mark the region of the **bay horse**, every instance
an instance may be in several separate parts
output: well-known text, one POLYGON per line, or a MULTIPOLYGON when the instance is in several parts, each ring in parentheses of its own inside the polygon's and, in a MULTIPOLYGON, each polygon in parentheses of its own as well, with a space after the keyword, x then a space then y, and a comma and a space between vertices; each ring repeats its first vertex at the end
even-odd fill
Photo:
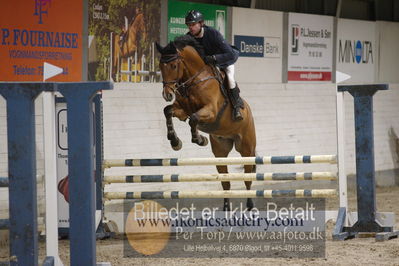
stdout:
MULTIPOLYGON (((189 119, 189 124, 191 128, 192 142, 202 146, 208 145, 208 138, 199 134, 198 130, 209 134, 212 151, 215 157, 227 157, 233 147, 244 157, 255 157, 256 138, 254 121, 250 107, 245 100, 242 112, 243 121, 232 121, 232 107, 224 88, 227 88, 227 79, 223 83, 223 79, 215 67, 204 63, 204 50, 195 39, 187 34, 176 38, 174 42, 170 42, 167 46, 163 47, 156 43, 157 50, 161 53, 160 68, 163 80, 163 98, 167 101, 175 100, 171 105, 167 105, 164 109, 167 128, 167 137, 173 149, 178 151, 183 146, 174 129, 172 117, 176 117, 182 121, 189 119)), ((255 173, 256 165, 244 165, 245 173, 255 173)), ((216 166, 218 173, 228 173, 228 166, 216 166)), ((223 208, 226 212, 230 210, 229 198, 225 198, 223 208)), ((247 209, 252 209, 254 205, 252 199, 247 198, 247 209)), ((230 182, 221 182, 224 190, 230 190, 230 182)), ((250 190, 252 181, 245 181, 246 190, 250 190)))
MULTIPOLYGON (((117 34, 113 35, 115 36, 112 41, 113 43, 113 51, 112 62, 112 78, 115 82, 117 78, 117 73, 119 72, 121 67, 122 59, 126 59, 129 57, 134 56, 136 51, 139 51, 140 46, 140 42, 142 39, 144 43, 147 39, 147 33, 146 26, 143 13, 138 13, 134 19, 130 24, 122 42, 120 39, 121 35, 117 34)), ((137 64, 140 65, 141 60, 141 56, 137 56, 137 64)))

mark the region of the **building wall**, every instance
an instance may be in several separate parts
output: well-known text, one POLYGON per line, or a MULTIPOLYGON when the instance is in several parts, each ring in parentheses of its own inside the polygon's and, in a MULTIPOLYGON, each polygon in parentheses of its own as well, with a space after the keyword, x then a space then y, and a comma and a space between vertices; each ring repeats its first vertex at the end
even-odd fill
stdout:
POLYGON ((398 47, 399 39, 399 23, 381 21, 377 21, 377 25, 380 43, 379 58, 379 82, 399 82, 399 69, 398 65, 399 59, 398 47))

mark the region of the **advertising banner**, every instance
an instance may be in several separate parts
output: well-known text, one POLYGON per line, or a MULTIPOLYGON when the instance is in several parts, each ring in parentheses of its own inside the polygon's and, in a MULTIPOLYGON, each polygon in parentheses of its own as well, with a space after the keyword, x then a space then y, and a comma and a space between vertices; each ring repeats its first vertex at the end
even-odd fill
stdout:
POLYGON ((83 0, 58 1, 46 0, 15 0, 7 4, 2 4, 2 14, 0 18, 1 31, 0 32, 0 60, 2 63, 0 70, 0 81, 43 81, 43 70, 45 62, 63 69, 62 74, 56 76, 49 81, 82 81, 82 60, 83 0))
POLYGON ((269 57, 271 58, 276 57, 280 57, 280 38, 276 37, 251 36, 238 35, 234 35, 234 44, 239 50, 240 56, 245 57, 269 57))
POLYGON ((68 186, 67 182, 68 170, 68 157, 67 120, 67 106, 65 101, 57 103, 55 108, 56 114, 56 129, 57 143, 56 147, 57 157, 57 180, 58 194, 57 192, 58 200, 58 226, 61 234, 65 232, 61 231, 69 227, 69 193, 62 191, 67 190, 66 187, 68 186), (63 185, 65 188, 62 190, 63 185))
POLYGON ((282 58, 283 16, 282 12, 244 8, 233 7, 232 10, 232 42, 239 50, 240 56, 235 65, 236 69, 235 74, 238 82, 280 83, 282 79, 282 58))
POLYGON ((309 15, 305 14, 289 13, 288 26, 288 82, 330 82, 331 80, 333 57, 333 18, 326 16, 309 15))
POLYGON ((264 37, 252 36, 235 35, 234 38, 234 45, 238 48, 240 52, 240 56, 253 57, 263 57, 264 55, 264 37))
POLYGON ((375 66, 377 51, 375 36, 376 24, 375 22, 361 21, 358 20, 338 19, 337 42, 337 70, 351 76, 351 79, 347 82, 375 82, 375 66))
POLYGON ((226 6, 207 4, 203 4, 188 2, 184 2, 172 0, 168 0, 168 42, 173 41, 175 37, 185 34, 188 32, 187 26, 185 24, 185 17, 188 11, 193 10, 197 10, 201 12, 204 16, 205 24, 216 29, 226 38, 227 11, 227 7, 226 6))
POLYGON ((132 82, 155 81, 159 76, 155 77, 155 73, 158 69, 158 57, 155 50, 155 43, 160 41, 161 0, 137 0, 121 1, 99 0, 89 0, 89 58, 88 79, 93 81, 112 80, 115 82, 132 82))

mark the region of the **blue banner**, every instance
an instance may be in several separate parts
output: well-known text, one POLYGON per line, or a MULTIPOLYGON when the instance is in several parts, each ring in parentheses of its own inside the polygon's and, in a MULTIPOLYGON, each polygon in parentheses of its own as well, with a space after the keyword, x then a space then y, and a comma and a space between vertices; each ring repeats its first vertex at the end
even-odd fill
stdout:
POLYGON ((240 52, 240 56, 249 57, 264 57, 264 37, 253 36, 235 35, 234 38, 234 45, 238 48, 240 52))

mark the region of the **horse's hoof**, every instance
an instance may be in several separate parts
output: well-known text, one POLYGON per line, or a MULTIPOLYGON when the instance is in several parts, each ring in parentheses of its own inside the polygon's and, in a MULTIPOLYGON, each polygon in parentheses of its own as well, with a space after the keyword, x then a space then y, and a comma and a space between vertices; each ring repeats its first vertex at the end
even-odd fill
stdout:
POLYGON ((230 207, 229 203, 225 203, 223 207, 223 211, 228 212, 226 211, 230 211, 230 207))
POLYGON ((254 208, 254 204, 252 199, 248 198, 247 201, 247 207, 248 211, 250 211, 254 208))
POLYGON ((200 136, 200 137, 202 141, 199 143, 198 144, 198 145, 203 146, 209 145, 208 144, 208 139, 206 137, 202 136, 200 136))
POLYGON ((173 150, 177 151, 181 149, 182 147, 182 141, 180 139, 176 139, 178 140, 178 143, 175 145, 172 144, 172 146, 173 150))

